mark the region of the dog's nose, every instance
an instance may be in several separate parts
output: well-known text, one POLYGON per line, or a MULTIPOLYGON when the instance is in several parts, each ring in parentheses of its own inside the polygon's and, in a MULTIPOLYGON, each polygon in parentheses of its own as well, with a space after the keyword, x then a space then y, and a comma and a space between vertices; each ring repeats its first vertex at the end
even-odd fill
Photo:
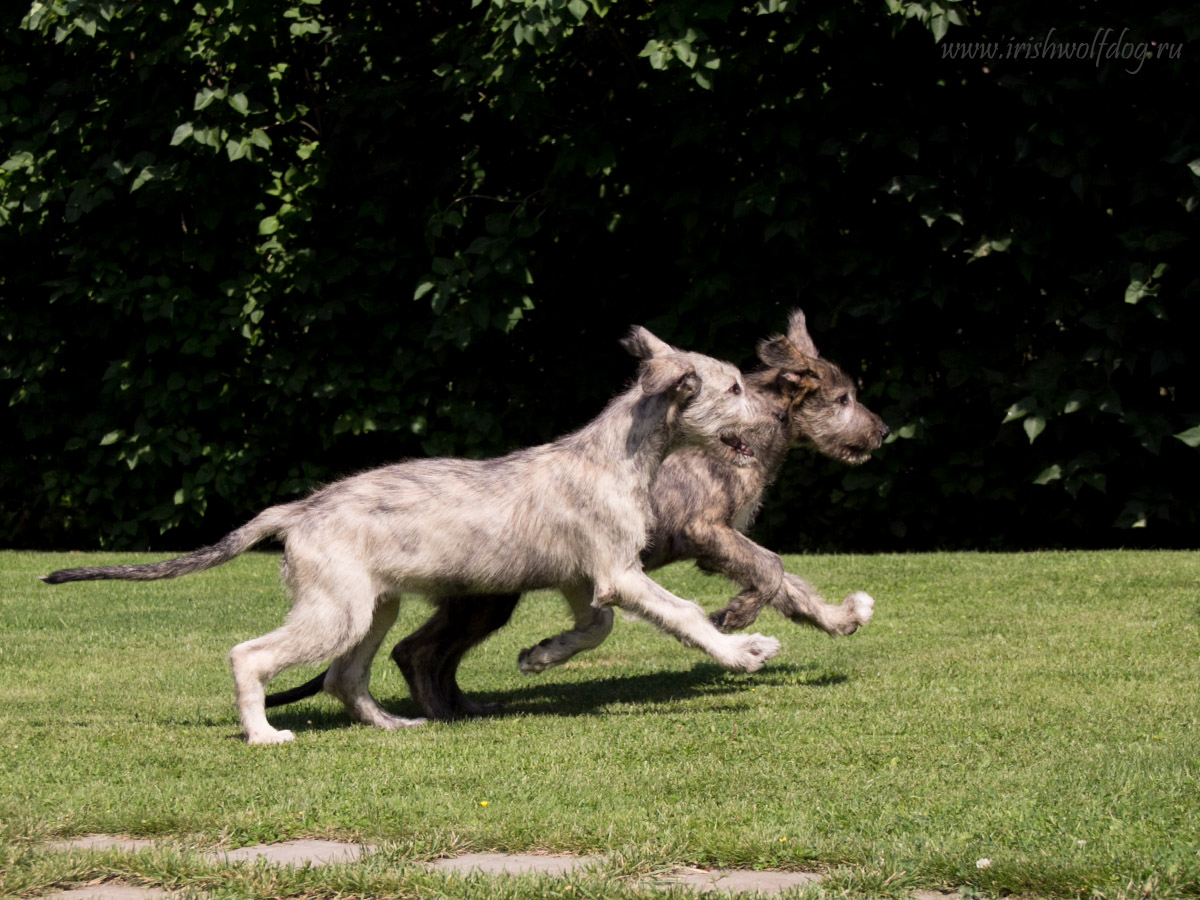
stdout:
POLYGON ((879 430, 880 439, 882 440, 887 438, 891 434, 891 430, 886 423, 881 422, 879 430))

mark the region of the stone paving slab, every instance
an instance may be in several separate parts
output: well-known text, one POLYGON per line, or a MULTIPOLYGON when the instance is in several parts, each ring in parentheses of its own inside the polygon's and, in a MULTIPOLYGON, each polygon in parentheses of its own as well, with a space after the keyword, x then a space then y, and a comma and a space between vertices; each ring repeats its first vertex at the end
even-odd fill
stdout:
POLYGON ((663 887, 678 885, 690 887, 701 893, 726 892, 740 894, 761 894, 774 895, 786 890, 821 882, 821 876, 815 873, 798 872, 714 869, 710 870, 681 870, 656 879, 656 884, 663 887))
MULTIPOLYGON (((699 893, 721 893, 774 896, 783 891, 821 882, 821 876, 815 873, 718 869, 680 869, 648 880, 646 884, 665 888, 677 886, 688 887, 699 893)), ((602 857, 556 856, 549 855, 473 853, 433 861, 427 865, 431 870, 456 875, 565 875, 604 863, 602 857)), ((260 845, 204 854, 208 859, 228 863, 263 860, 275 865, 321 865, 355 861, 375 851, 375 846, 319 840, 293 840, 270 845, 260 845)), ((48 894, 45 900, 168 900, 174 895, 161 889, 101 884, 48 894)), ((153 840, 94 835, 46 844, 51 850, 138 851, 154 846, 153 840)), ((957 895, 930 891, 912 893, 913 900, 949 900, 957 895)))
POLYGON ((99 884, 53 893, 46 896, 45 900, 163 900, 170 897, 170 893, 162 889, 106 884, 99 884))
POLYGON ((532 874, 565 875, 601 861, 597 858, 565 856, 472 853, 433 861, 429 865, 433 870, 456 874, 517 875, 532 874))
POLYGON ((270 845, 259 845, 206 854, 210 858, 226 862, 254 861, 263 858, 269 863, 279 865, 302 866, 308 864, 315 867, 333 863, 353 862, 374 851, 374 846, 319 840, 292 840, 270 845))

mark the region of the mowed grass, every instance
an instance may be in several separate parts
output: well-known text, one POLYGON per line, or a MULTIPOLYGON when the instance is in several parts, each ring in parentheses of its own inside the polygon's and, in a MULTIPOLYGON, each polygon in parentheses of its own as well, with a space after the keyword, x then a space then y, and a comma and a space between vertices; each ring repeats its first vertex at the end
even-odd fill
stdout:
MULTIPOLYGON (((509 626, 466 659, 460 681, 471 694, 504 704, 504 716, 387 734, 354 724, 325 696, 272 712, 272 724, 297 732, 293 745, 251 748, 241 741, 225 654, 234 644, 277 627, 287 608, 272 554, 252 554, 203 575, 147 584, 100 582, 46 586, 36 576, 66 566, 151 561, 146 555, 0 553, 0 892, 33 895, 53 884, 104 877, 254 896, 515 896, 563 892, 544 880, 429 880, 411 862, 461 849, 572 852, 607 856, 609 870, 561 896, 626 896, 637 891, 613 876, 683 864, 821 870, 828 878, 814 893, 896 896, 919 887, 1045 897, 1198 897, 1200 882, 1200 554, 1147 552, 788 557, 786 563, 833 599, 860 588, 876 597, 876 621, 849 638, 832 639, 765 611, 755 627, 783 641, 783 651, 757 675, 730 674, 658 631, 623 614, 605 645, 539 677, 518 674, 516 652, 569 624, 565 604, 554 594, 526 596, 509 626), (228 882, 187 852, 303 836, 362 839, 386 849, 370 864, 228 882), (44 854, 37 842, 88 832, 162 837, 171 850, 88 859, 44 854)), ((679 564, 655 574, 665 586, 713 610, 729 596, 728 583, 679 564)), ((394 713, 415 715, 404 683, 385 651, 376 662, 372 692, 394 713)), ((416 598, 405 605, 395 639, 419 625, 429 609, 416 598)), ((300 683, 316 669, 285 672, 275 687, 300 683)))

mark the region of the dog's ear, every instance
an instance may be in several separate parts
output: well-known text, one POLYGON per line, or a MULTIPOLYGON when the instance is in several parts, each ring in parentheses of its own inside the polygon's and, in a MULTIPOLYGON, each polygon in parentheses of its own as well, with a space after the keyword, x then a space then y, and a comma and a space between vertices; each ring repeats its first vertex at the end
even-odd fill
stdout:
POLYGON ((786 337, 803 355, 813 358, 819 357, 819 353, 807 330, 805 315, 801 309, 795 309, 790 313, 786 337))
POLYGON ((785 336, 776 336, 759 341, 757 348, 757 354, 759 358, 766 366, 791 371, 801 371, 809 369, 812 357, 806 355, 785 336))
POLYGON ((760 341, 757 350, 759 359, 767 366, 799 372, 809 368, 811 361, 819 357, 819 353, 807 331, 804 313, 798 309, 790 313, 787 334, 774 336, 760 341))
POLYGON ((789 404, 799 403, 810 394, 818 390, 820 386, 819 374, 811 369, 805 369, 798 371, 784 370, 780 372, 776 380, 776 387, 784 397, 788 398, 789 404))
POLYGON ((643 326, 634 326, 627 337, 621 340, 622 346, 632 355, 640 359, 649 359, 674 354, 679 352, 670 345, 658 338, 643 326))
POLYGON ((701 385, 701 379, 694 369, 690 369, 669 388, 668 392, 673 402, 681 406, 686 403, 699 392, 701 385))
POLYGON ((642 364, 639 379, 640 386, 645 394, 650 395, 667 392, 673 402, 680 403, 686 402, 699 391, 701 381, 694 367, 677 358, 651 358, 642 364))
POLYGON ((757 356, 766 366, 800 372, 810 367, 810 361, 818 358, 819 354, 807 331, 804 313, 798 309, 790 313, 787 334, 774 336, 760 341, 757 348, 757 356))

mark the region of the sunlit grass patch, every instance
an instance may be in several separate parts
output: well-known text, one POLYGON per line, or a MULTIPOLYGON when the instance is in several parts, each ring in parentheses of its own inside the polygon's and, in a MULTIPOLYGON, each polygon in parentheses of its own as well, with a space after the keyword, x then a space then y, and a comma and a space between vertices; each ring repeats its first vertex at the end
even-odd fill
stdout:
MULTIPOLYGON (((1191 553, 1080 553, 788 558, 787 563, 833 599, 862 588, 877 598, 875 621, 850 638, 832 639, 765 612, 755 627, 783 639, 783 651, 757 675, 730 674, 642 622, 621 616, 608 643, 561 668, 526 677, 516 670, 517 651, 569 623, 564 604, 552 594, 527 596, 509 626, 466 659, 461 680, 466 690, 506 708, 503 716, 387 734, 354 724, 325 696, 271 712, 272 723, 298 734, 291 746, 247 747, 240 738, 225 655, 233 644, 276 627, 287 609, 271 555, 250 555, 204 575, 148 584, 105 582, 49 587, 35 577, 61 565, 115 561, 113 555, 0 554, 0 834, 7 849, 3 890, 26 893, 56 880, 32 844, 51 836, 99 832, 168 837, 184 848, 230 847, 302 836, 362 839, 400 849, 366 870, 363 892, 414 891, 421 875, 395 875, 401 862, 464 849, 571 852, 612 857, 625 869, 680 864, 822 870, 826 885, 885 895, 914 887, 967 886, 990 895, 1081 896, 1199 897, 1200 737, 1200 555, 1191 553)), ((656 574, 668 587, 713 609, 730 593, 726 582, 677 565, 656 574)), ((374 671, 373 692, 402 716, 416 713, 400 675, 383 653, 374 671)), ((171 864, 157 851, 122 861, 122 872, 160 884, 171 864)), ((396 637, 419 625, 428 608, 416 599, 403 610, 396 637)), ((308 668, 283 675, 280 685, 298 683, 314 672, 308 668)), ((327 874, 321 891, 352 876, 327 874)))

